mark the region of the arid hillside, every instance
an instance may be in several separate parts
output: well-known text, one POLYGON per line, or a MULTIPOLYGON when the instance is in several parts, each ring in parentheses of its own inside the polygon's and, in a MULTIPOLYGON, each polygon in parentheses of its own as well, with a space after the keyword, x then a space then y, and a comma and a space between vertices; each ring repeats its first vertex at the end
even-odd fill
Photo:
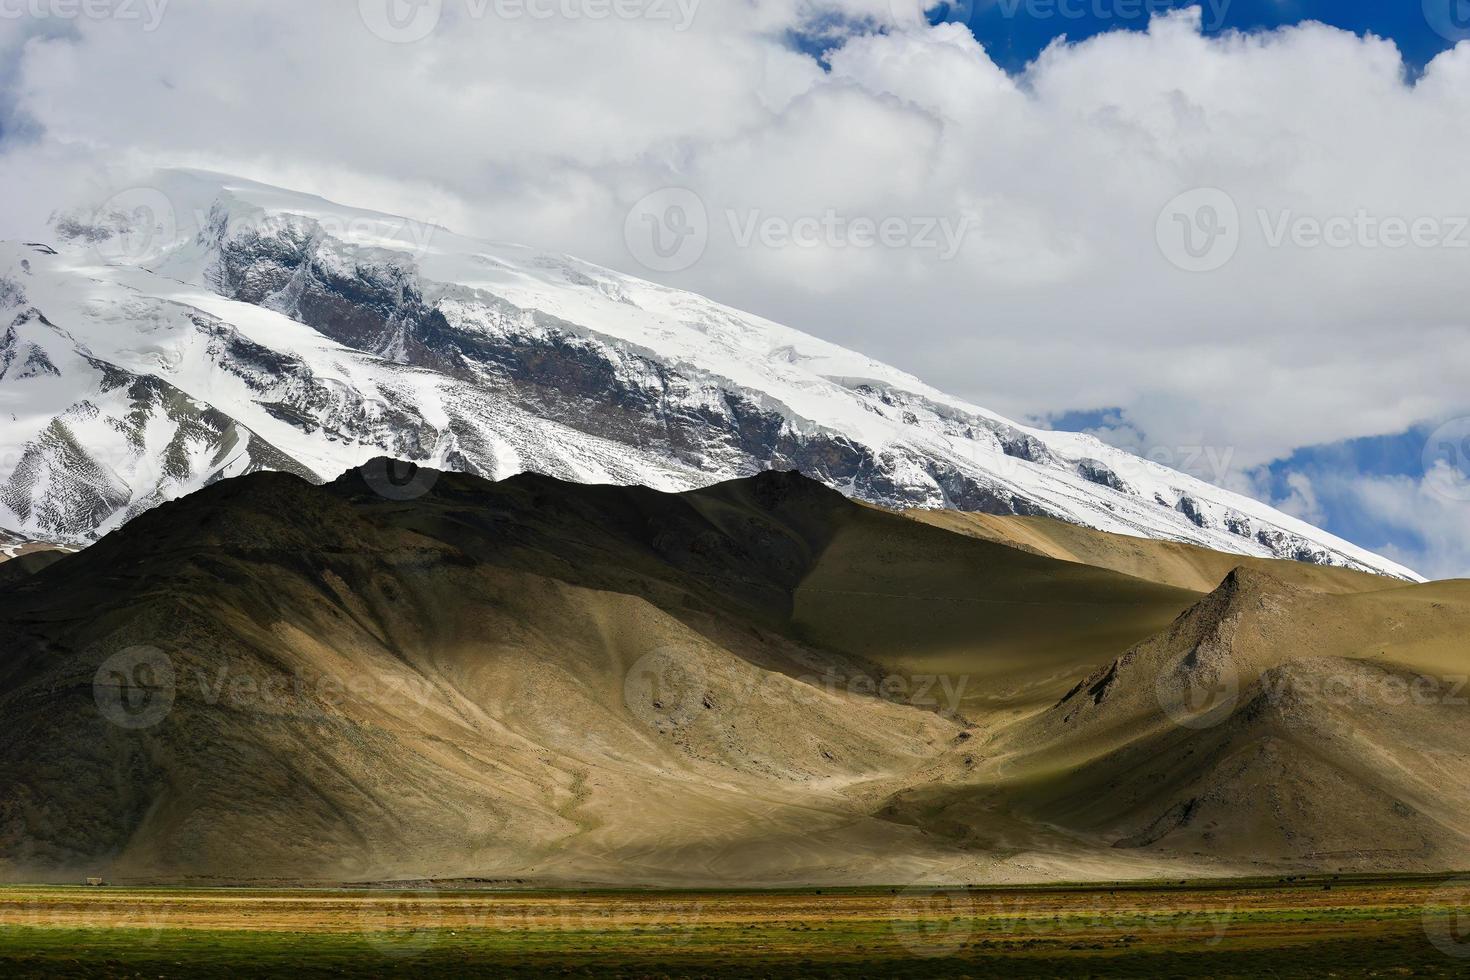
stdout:
POLYGON ((738 885, 1086 880, 1297 870, 1456 868, 1470 865, 1467 673, 1470 583, 1424 584, 1228 556, 1040 525, 998 530, 961 514, 915 520, 859 504, 796 474, 770 473, 679 495, 520 476, 497 483, 378 461, 325 487, 269 472, 224 481, 146 514, 80 554, 0 565, 0 715, 0 876, 4 879, 320 883, 431 879, 555 884, 738 885))

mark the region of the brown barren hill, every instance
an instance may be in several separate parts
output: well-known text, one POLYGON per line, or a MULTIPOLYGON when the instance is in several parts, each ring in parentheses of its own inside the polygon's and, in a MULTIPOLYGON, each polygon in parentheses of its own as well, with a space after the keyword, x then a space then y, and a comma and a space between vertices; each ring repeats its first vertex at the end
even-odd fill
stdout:
POLYGON ((1461 583, 1333 593, 1245 568, 1209 594, 960 534, 859 505, 799 474, 769 473, 676 496, 639 488, 579 486, 529 474, 503 481, 406 469, 382 459, 323 487, 269 472, 223 482, 145 514, 96 545, 0 588, 0 876, 8 880, 323 883, 408 880, 691 886, 1086 880, 1235 873, 1269 867, 1452 867, 1470 860, 1458 811, 1470 792, 1444 753, 1460 752, 1465 712, 1446 695, 1470 618, 1461 583), (1281 681, 1338 675, 1417 683, 1433 703, 1391 704, 1357 680, 1343 700, 1299 705, 1281 681), (1219 681, 1228 667, 1235 693, 1205 727, 1178 707, 1194 680, 1219 681))
POLYGON ((1213 590, 1236 566, 1255 568, 1320 591, 1337 592, 1372 591, 1409 583, 1349 569, 1215 552, 1192 544, 1108 533, 1044 517, 1002 516, 951 511, 911 510, 904 513, 912 519, 944 529, 1055 558, 1109 569, 1146 580, 1201 592, 1213 590))

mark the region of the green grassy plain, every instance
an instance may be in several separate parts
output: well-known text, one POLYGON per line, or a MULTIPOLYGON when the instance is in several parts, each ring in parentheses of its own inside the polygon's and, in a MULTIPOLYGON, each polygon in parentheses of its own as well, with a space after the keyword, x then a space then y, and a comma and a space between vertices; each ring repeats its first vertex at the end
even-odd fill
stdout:
POLYGON ((1470 884, 1429 878, 988 890, 883 889, 717 893, 513 893, 435 889, 327 891, 0 888, 0 976, 336 976, 671 977, 1449 976, 1470 975, 1470 936, 1460 926, 1470 906, 1470 884))

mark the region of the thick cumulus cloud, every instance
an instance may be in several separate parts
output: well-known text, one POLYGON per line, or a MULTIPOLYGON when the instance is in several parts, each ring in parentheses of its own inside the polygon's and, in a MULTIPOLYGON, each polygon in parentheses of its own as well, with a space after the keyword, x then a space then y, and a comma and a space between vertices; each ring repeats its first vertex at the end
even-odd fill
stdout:
POLYGON ((154 165, 206 166, 436 221, 490 238, 534 243, 709 294, 890 361, 974 402, 1018 416, 1118 406, 1146 445, 1229 447, 1238 466, 1262 463, 1300 446, 1389 432, 1467 409, 1470 181, 1470 44, 1443 54, 1411 81, 1392 43, 1312 24, 1267 33, 1202 37, 1197 11, 1157 18, 1148 29, 1055 44, 1020 76, 1002 73, 963 25, 928 25, 918 0, 401 0, 133 2, 141 16, 60 16, 58 0, 29 0, 0 20, 4 131, 0 133, 0 235, 27 234, 53 207, 154 165), (624 238, 630 206, 664 186, 694 190, 709 214, 709 243, 698 262, 670 273, 643 269, 624 238))

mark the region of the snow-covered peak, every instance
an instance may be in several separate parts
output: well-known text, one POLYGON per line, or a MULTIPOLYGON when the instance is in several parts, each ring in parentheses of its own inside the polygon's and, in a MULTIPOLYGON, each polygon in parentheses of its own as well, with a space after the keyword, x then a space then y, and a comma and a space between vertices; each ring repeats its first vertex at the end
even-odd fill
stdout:
POLYGON ((76 541, 94 535, 152 502, 242 468, 287 466, 324 480, 383 452, 500 478, 530 468, 573 479, 689 487, 774 467, 802 469, 853 496, 890 506, 940 507, 1053 516, 1109 531, 1195 543, 1220 550, 1343 565, 1413 579, 1408 570, 1249 498, 1079 435, 1032 429, 940 392, 911 375, 781 324, 564 255, 468 238, 427 222, 334 204, 318 197, 199 171, 166 171, 101 205, 64 212, 55 222, 57 253, 12 243, 0 251, 0 322, 12 324, 2 356, 18 363, 39 350, 56 373, 0 369, 0 412, 29 404, 5 440, 6 469, 0 469, 0 526, 76 541), (41 498, 64 468, 58 451, 37 449, 63 430, 88 453, 105 444, 112 463, 98 462, 84 512, 57 519, 41 498), (138 386, 158 388, 145 431, 122 437, 138 386), (181 403, 213 420, 202 426, 165 407, 181 403))

